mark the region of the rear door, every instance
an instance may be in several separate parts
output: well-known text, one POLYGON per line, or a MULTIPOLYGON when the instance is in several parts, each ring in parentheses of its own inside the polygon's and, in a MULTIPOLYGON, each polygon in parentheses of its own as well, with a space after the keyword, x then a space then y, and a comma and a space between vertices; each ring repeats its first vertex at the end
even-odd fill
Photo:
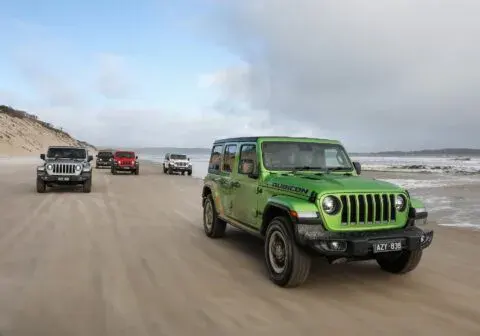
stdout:
POLYGON ((258 173, 257 145, 254 143, 242 143, 239 148, 238 161, 235 167, 235 173, 232 177, 232 184, 235 189, 232 201, 233 205, 233 215, 235 220, 247 226, 255 228, 259 228, 258 213, 257 214, 258 207, 257 196, 258 180, 247 175, 242 168, 242 164, 253 161, 254 172, 258 173))
POLYGON ((223 157, 221 169, 221 176, 218 183, 220 191, 222 202, 224 209, 224 213, 226 217, 233 218, 233 204, 234 194, 236 190, 233 184, 236 173, 235 169, 237 162, 237 155, 238 145, 235 143, 226 143, 224 147, 223 157))

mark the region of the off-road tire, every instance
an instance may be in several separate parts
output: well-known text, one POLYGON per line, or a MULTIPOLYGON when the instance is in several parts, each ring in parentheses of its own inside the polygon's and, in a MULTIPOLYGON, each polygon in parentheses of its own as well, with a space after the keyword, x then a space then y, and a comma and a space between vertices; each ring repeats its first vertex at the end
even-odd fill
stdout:
POLYGON ((163 164, 163 173, 167 173, 167 170, 163 164))
POLYGON ((37 193, 45 193, 47 188, 45 182, 39 178, 37 178, 36 183, 36 189, 37 193))
POLYGON ((171 175, 173 174, 173 170, 170 166, 168 169, 168 174, 171 175))
POLYGON ((111 171, 112 174, 115 175, 117 174, 116 169, 112 168, 111 171))
POLYGON ((268 273, 271 281, 281 287, 297 287, 304 283, 307 279, 310 273, 311 265, 311 258, 301 247, 296 244, 291 222, 287 217, 279 216, 273 219, 269 224, 265 235, 264 252, 264 257, 268 273), (270 260, 270 254, 269 250, 271 241, 273 234, 280 235, 285 243, 285 248, 284 250, 286 258, 283 272, 278 273, 275 271, 270 260))
POLYGON ((207 237, 214 238, 219 238, 224 236, 226 229, 226 222, 218 218, 218 214, 216 210, 215 205, 213 198, 210 193, 205 200, 203 211, 203 224, 205 233, 207 237), (211 205, 212 217, 212 223, 210 228, 207 224, 207 210, 211 205))
POLYGON ((418 266, 420 262, 422 257, 423 252, 422 248, 417 250, 409 251, 403 251, 399 253, 394 252, 382 255, 377 257, 376 260, 379 265, 381 269, 387 272, 395 274, 404 274, 412 271, 418 266))
POLYGON ((93 180, 90 179, 86 180, 83 184, 83 192, 86 193, 90 193, 92 188, 92 181, 93 180))
POLYGON ((139 168, 137 168, 134 172, 135 175, 139 175, 139 168))
POLYGON ((188 176, 191 176, 192 174, 192 170, 189 170, 188 172, 188 176))
POLYGON ((181 174, 183 177, 185 175, 185 171, 182 171, 181 174))

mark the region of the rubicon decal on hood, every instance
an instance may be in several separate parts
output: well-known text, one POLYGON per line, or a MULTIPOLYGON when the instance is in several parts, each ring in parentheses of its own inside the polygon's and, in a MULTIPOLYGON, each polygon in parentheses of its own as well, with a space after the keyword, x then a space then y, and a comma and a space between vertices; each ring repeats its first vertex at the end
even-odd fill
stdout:
POLYGON ((297 193, 308 194, 309 192, 310 191, 306 188, 292 185, 290 185, 274 182, 270 183, 268 185, 274 188, 285 190, 297 193))

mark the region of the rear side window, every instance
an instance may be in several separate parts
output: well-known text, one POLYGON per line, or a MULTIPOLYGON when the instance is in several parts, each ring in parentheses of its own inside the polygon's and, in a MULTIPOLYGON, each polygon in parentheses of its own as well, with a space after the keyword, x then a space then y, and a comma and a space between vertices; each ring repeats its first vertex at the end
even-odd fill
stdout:
POLYGON ((222 159, 222 153, 223 145, 217 145, 212 148, 211 158, 210 156, 210 158, 208 171, 211 173, 219 172, 222 159))
POLYGON ((235 156, 237 148, 237 144, 233 144, 231 145, 227 145, 225 148, 223 164, 222 171, 230 173, 231 172, 234 165, 235 160, 235 156))

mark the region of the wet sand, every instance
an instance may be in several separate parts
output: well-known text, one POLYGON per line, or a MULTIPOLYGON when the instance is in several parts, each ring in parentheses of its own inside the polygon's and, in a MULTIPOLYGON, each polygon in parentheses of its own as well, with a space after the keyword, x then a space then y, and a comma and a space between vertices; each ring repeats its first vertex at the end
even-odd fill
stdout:
POLYGON ((410 332, 421 335, 480 335, 480 268, 475 254, 479 251, 480 232, 438 227, 433 245, 425 252, 421 265, 413 272, 404 276, 386 274, 373 262, 339 265, 329 265, 320 259, 315 262, 310 278, 304 286, 294 289, 280 289, 269 281, 264 270, 262 242, 230 227, 224 239, 212 240, 203 235, 202 212, 200 203, 201 181, 190 177, 164 175, 158 166, 142 164, 141 175, 110 175, 109 170, 95 170, 92 194, 66 190, 37 194, 34 187, 34 166, 24 165, 0 169, 0 336, 80 335, 84 336, 203 335, 326 335, 332 332, 359 335, 404 335, 410 332))

